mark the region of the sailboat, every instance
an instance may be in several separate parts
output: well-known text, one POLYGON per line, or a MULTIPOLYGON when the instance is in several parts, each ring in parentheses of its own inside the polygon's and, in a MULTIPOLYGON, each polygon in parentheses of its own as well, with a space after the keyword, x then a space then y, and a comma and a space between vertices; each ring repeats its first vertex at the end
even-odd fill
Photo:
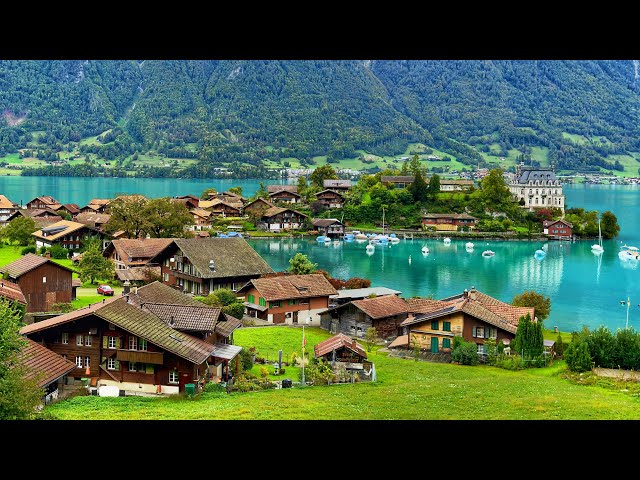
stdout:
POLYGON ((602 244, 602 236, 601 232, 600 219, 598 219, 598 223, 599 235, 598 244, 592 244, 591 249, 594 254, 598 254, 603 252, 604 250, 602 244))

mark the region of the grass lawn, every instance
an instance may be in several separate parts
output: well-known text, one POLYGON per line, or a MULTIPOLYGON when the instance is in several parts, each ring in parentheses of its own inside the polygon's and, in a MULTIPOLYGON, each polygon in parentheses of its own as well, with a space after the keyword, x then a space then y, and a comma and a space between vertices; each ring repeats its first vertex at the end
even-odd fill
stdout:
MULTIPOLYGON (((78 287, 76 291, 76 299, 71 302, 74 309, 78 309, 88 305, 100 302, 107 297, 96 293, 98 285, 89 286, 83 285, 82 287, 78 287)), ((122 294, 123 287, 114 286, 111 284, 114 290, 114 296, 121 296, 122 294)))
MULTIPOLYGON (((56 419, 248 419, 264 420, 305 419, 328 420, 332 419, 389 420, 397 419, 456 420, 623 419, 640 419, 637 389, 630 385, 617 389, 599 387, 587 373, 582 382, 573 382, 563 377, 566 367, 562 361, 555 362, 550 368, 509 371, 487 366, 467 366, 416 361, 391 357, 375 349, 368 357, 375 362, 378 382, 306 387, 243 393, 204 393, 191 399, 182 396, 165 398, 133 397, 104 398, 91 396, 80 396, 45 407, 45 413, 56 419)), ((301 327, 250 327, 237 330, 234 334, 236 345, 255 346, 257 351, 294 350, 301 346, 301 327)), ((328 332, 315 327, 306 329, 309 352, 315 343, 330 336, 328 332)))

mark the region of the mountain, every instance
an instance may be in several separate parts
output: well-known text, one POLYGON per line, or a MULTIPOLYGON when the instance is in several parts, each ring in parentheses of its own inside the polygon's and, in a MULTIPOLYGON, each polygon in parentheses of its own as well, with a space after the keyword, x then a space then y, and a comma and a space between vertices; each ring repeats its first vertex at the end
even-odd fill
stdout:
POLYGON ((466 164, 483 164, 506 157, 537 162, 544 151, 545 161, 562 169, 585 170, 637 168, 640 148, 638 61, 617 60, 596 61, 524 60, 376 60, 370 61, 280 60, 103 60, 0 61, 0 156, 27 149, 23 154, 50 161, 73 149, 122 164, 134 156, 151 152, 173 158, 196 158, 200 167, 235 163, 258 166, 266 159, 276 163, 289 158, 299 159, 303 165, 313 163, 312 157, 326 156, 328 161, 357 157, 361 151, 381 156, 403 154, 410 143, 420 143, 447 153, 466 164))

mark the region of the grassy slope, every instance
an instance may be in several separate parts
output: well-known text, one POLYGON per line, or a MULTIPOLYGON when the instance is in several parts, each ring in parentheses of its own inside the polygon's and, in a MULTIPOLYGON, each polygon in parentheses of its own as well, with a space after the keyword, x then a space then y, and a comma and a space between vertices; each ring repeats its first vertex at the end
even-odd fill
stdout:
MULTIPOLYGON (((626 392, 570 383, 561 376, 565 364, 557 361, 553 367, 515 372, 484 366, 473 367, 390 358, 385 354, 373 352, 369 356, 375 363, 378 374, 378 382, 226 394, 202 394, 193 399, 128 397, 122 398, 77 397, 46 407, 46 412, 59 419, 316 419, 320 420, 341 419, 426 419, 503 419, 640 419, 640 410, 637 397, 626 392)), ((293 327, 243 328, 235 332, 236 343, 245 346, 256 346, 257 350, 282 348, 286 350, 297 349, 301 341, 301 329, 293 327)), ((307 328, 308 347, 330 335, 319 328, 307 328)))

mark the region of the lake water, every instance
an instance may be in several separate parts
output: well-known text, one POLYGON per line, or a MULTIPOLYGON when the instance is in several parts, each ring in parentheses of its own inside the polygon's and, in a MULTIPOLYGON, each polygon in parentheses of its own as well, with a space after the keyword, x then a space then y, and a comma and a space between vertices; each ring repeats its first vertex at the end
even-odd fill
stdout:
MULTIPOLYGON (((402 291, 404 297, 418 295, 439 298, 459 293, 472 286, 505 302, 510 302, 514 295, 532 289, 551 297, 551 315, 544 323, 548 329, 556 325, 563 331, 579 330, 583 325, 593 328, 603 324, 613 330, 625 327, 627 309, 618 302, 630 296, 629 325, 640 331, 640 270, 619 260, 617 256, 621 243, 640 246, 640 187, 615 185, 565 185, 568 207, 583 207, 588 210, 611 211, 617 216, 621 231, 619 238, 603 242, 605 250, 600 258, 592 254, 590 248, 592 241, 564 242, 548 242, 546 257, 540 261, 534 258, 534 251, 542 246, 541 242, 518 241, 477 241, 472 254, 465 251, 465 241, 452 241, 448 247, 438 240, 404 240, 390 247, 377 247, 371 257, 365 253, 365 244, 318 245, 315 240, 259 239, 249 241, 274 269, 281 270, 288 268, 288 260, 297 252, 304 253, 321 268, 340 278, 361 277, 370 279, 373 286, 385 286, 402 291), (483 258, 480 253, 487 248, 497 252, 494 258, 483 258), (430 254, 424 257, 420 250, 424 244, 430 248, 430 254)), ((259 180, 221 179, 81 178, 0 176, 0 192, 16 203, 25 203, 39 195, 50 195, 64 203, 76 203, 83 207, 91 198, 111 198, 122 193, 141 193, 150 198, 189 194, 199 195, 205 188, 215 187, 220 192, 234 186, 242 186, 244 196, 252 195, 259 187, 259 180)), ((264 180, 265 185, 284 182, 275 180, 264 180)))

